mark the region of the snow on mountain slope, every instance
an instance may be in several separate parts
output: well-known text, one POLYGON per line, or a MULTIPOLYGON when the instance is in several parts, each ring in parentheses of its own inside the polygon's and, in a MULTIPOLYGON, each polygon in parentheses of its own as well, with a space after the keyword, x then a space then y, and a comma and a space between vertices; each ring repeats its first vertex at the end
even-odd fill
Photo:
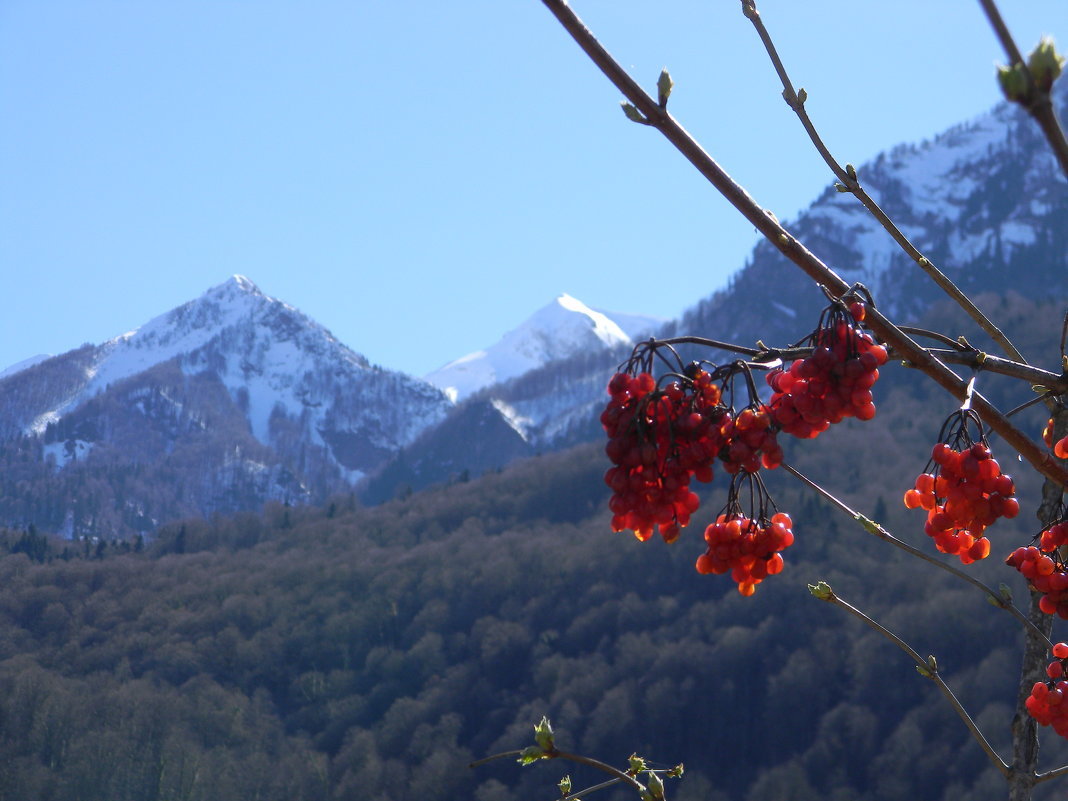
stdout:
MULTIPOLYGON (((365 358, 337 341, 330 332, 291 306, 262 293, 250 280, 237 274, 200 297, 155 318, 138 328, 85 351, 77 364, 66 368, 62 392, 36 392, 38 404, 23 404, 21 426, 25 433, 42 433, 45 428, 112 387, 176 358, 188 376, 208 372, 216 375, 243 410, 254 438, 266 445, 274 445, 279 421, 288 420, 303 431, 309 443, 326 449, 351 480, 369 468, 373 453, 393 451, 442 418, 450 405, 442 393, 423 381, 369 365, 365 358), (402 400, 392 403, 381 402, 396 395, 402 400)), ((33 382, 33 369, 15 375, 22 382, 33 382)), ((47 366, 70 360, 68 355, 42 363, 47 366)))
POLYGON ((548 363, 569 357, 587 350, 598 350, 632 342, 636 336, 647 334, 663 322, 654 318, 635 315, 621 315, 594 310, 568 294, 561 294, 551 303, 541 308, 519 326, 506 334, 493 346, 462 357, 425 376, 425 380, 444 390, 452 399, 459 401, 486 387, 513 379, 548 363))
MULTIPOLYGON (((956 126, 924 143, 900 145, 859 168, 859 179, 871 196, 884 208, 906 236, 947 273, 978 260, 1010 260, 1012 253, 1036 244, 1040 230, 1049 227, 1051 213, 1064 206, 1068 182, 1034 122, 1016 105, 1001 103, 988 112, 956 126)), ((871 215, 849 194, 828 189, 792 226, 799 231, 831 236, 850 250, 854 258, 835 266, 846 280, 859 281, 880 292, 889 289, 887 278, 910 261, 871 215)), ((1062 110, 1068 105, 1068 81, 1061 81, 1055 90, 1055 105, 1062 110)))
POLYGON ((0 371, 0 380, 27 369, 48 359, 51 358, 51 354, 40 354, 20 361, 7 367, 0 371))

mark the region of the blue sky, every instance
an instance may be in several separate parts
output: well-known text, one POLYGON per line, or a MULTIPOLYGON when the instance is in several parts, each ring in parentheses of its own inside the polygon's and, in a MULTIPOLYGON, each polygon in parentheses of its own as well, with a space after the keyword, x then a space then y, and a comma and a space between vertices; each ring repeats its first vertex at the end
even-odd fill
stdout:
MULTIPOLYGON (((563 291, 601 309, 672 317, 718 288, 741 266, 757 235, 654 131, 626 122, 617 95, 538 0, 305 0, 299 3, 268 0, 3 0, 0 9, 0 368, 39 353, 56 353, 122 333, 240 273, 330 328, 342 341, 384 366, 419 375, 488 344, 563 291)), ((899 142, 920 140, 990 108, 998 99, 993 66, 1004 59, 974 0, 872 2, 759 0, 761 12, 833 153, 857 165, 899 142)), ((650 89, 664 65, 676 80, 671 110, 725 168, 783 221, 796 216, 831 179, 781 98, 773 72, 736 0, 573 0, 572 5, 612 53, 650 89)), ((1063 0, 1004 0, 1002 11, 1025 53, 1045 33, 1068 45, 1068 14, 1063 0)))

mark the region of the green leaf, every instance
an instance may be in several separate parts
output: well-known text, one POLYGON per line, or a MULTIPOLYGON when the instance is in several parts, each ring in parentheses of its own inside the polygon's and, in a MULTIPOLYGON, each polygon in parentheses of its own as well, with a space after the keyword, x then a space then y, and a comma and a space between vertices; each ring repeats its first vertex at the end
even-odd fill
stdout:
POLYGON ((565 775, 558 783, 558 787, 563 798, 571 794, 572 786, 572 782, 569 775, 565 775))
POLYGON ((646 769, 646 763, 643 757, 632 754, 628 760, 628 773, 635 776, 646 769))

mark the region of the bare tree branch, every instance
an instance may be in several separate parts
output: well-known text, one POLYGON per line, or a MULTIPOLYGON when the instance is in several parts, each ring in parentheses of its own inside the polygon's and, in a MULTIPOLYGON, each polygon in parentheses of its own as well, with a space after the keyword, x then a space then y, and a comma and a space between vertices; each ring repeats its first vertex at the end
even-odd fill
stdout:
MULTIPOLYGON (((835 298, 849 293, 850 286, 767 213, 745 190, 732 179, 671 115, 643 90, 600 44, 564 0, 542 1, 591 59, 634 106, 651 126, 656 128, 723 196, 781 252, 815 282, 824 286, 835 298)), ((872 331, 893 349, 897 357, 908 361, 926 374, 952 396, 962 401, 966 398, 967 383, 915 342, 876 309, 869 308, 865 321, 872 331)), ((1009 420, 978 392, 972 398, 973 407, 987 425, 999 435, 1041 474, 1063 486, 1068 484, 1068 471, 1054 461, 1050 454, 1013 426, 1009 420)))
POLYGON ((939 674, 934 657, 925 660, 912 648, 898 636, 858 609, 838 597, 829 586, 825 585, 826 593, 812 592, 819 598, 846 610, 903 650, 915 663, 921 675, 934 681, 995 767, 1006 777, 1010 774, 1010 767, 994 750, 968 713, 939 674))

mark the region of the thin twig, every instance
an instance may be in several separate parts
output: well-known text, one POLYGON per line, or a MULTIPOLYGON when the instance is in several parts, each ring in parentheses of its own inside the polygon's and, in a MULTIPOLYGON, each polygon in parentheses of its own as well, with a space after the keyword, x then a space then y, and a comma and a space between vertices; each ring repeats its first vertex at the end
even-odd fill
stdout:
POLYGON ((783 462, 780 467, 801 481, 828 501, 834 506, 858 522, 864 529, 878 538, 914 556, 947 572, 981 590, 994 605, 1007 611, 1025 627, 1036 632, 1052 646, 1052 642, 1014 605, 984 583, 968 573, 921 550, 895 537, 880 524, 855 511, 838 498, 787 463, 783 462))
POLYGON ((1028 382, 1033 386, 1039 386, 1053 395, 1068 394, 1068 375, 1056 373, 1027 364, 996 357, 977 350, 956 350, 928 349, 928 353, 944 363, 953 363, 1007 376, 1028 382))
MULTIPOLYGON (((618 778, 614 778, 579 791, 570 793, 557 801, 574 801, 582 796, 619 784, 622 780, 618 778)), ((656 769, 647 771, 650 773, 665 774, 670 773, 670 769, 656 769)))
POLYGON ((911 335, 926 338, 934 339, 945 344, 950 348, 956 351, 966 351, 967 347, 951 337, 941 333, 913 326, 903 326, 899 328, 904 332, 911 335))
POLYGON ((517 757, 523 753, 523 749, 515 749, 481 758, 470 763, 469 763, 468 767, 472 769, 476 768, 493 761, 504 758, 517 757))
POLYGON ((924 660, 914 649, 892 632, 830 591, 825 598, 822 594, 820 598, 844 609, 852 614, 899 647, 913 660, 924 676, 934 681, 994 765, 1004 776, 1008 776, 1010 769, 1007 763, 996 753, 978 727, 940 675, 934 660, 924 660))
POLYGON ((1023 362, 1027 361, 1002 331, 943 273, 910 241, 860 184, 855 171, 841 166, 827 148, 810 118, 804 104, 805 97, 795 91, 771 38, 756 8, 755 0, 742 0, 743 12, 755 28, 784 87, 783 96, 797 116, 816 149, 842 185, 860 201, 907 255, 1003 349, 1014 361, 1023 362))
MULTIPOLYGON (((600 44, 564 0, 541 0, 603 73, 666 139, 774 246, 816 283, 824 286, 837 298, 850 291, 851 287, 768 214, 745 190, 732 179, 671 115, 643 90, 600 44)), ((942 363, 929 354, 875 308, 869 308, 865 320, 869 328, 895 351, 895 356, 910 362, 955 398, 963 400, 966 383, 942 363)), ((976 394, 973 405, 984 421, 1041 474, 1063 485, 1068 485, 1068 472, 1018 429, 981 395, 976 394)))
MULTIPOLYGON (((1023 57, 1011 35, 995 3, 991 0, 978 0, 986 15, 1011 64, 1024 64, 1023 57)), ((1033 81, 1029 73, 1028 80, 1033 81)))
POLYGON ((1068 765, 1043 773, 1038 774, 1033 778, 1036 784, 1060 777, 1068 774, 1068 765))
POLYGON ((649 346, 654 348, 661 345, 672 345, 689 344, 738 353, 750 357, 753 362, 761 363, 774 361, 778 359, 785 361, 791 361, 809 356, 813 353, 813 347, 761 348, 753 348, 697 336, 682 336, 658 340, 654 338, 639 343, 637 347, 649 346))

